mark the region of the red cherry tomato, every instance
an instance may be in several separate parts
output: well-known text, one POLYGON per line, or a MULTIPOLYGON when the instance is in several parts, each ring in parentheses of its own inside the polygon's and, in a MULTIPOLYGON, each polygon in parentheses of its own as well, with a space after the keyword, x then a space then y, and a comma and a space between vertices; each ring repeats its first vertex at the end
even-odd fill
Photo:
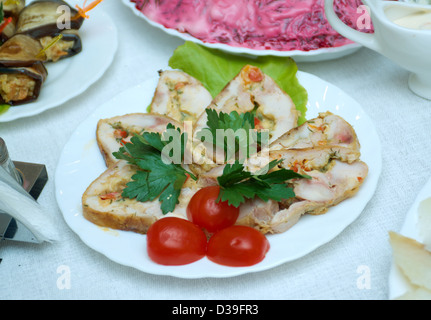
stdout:
POLYGON ((147 251, 150 258, 155 262, 162 265, 182 265, 191 263, 199 260, 204 257, 206 253, 207 241, 206 235, 198 226, 187 220, 175 217, 167 217, 159 220, 151 225, 147 233, 147 251))
POLYGON ((220 186, 211 186, 209 187, 205 187, 194 194, 189 203, 187 209, 187 216, 190 221, 212 233, 232 225, 236 222, 239 215, 239 208, 230 205, 226 202, 217 202, 220 190, 220 186))
POLYGON ((267 239, 261 232, 251 227, 239 225, 235 225, 219 231, 212 236, 208 242, 207 255, 208 259, 214 262, 222 265, 235 267, 250 266, 254 265, 262 261, 265 257, 270 247, 269 241, 267 239))

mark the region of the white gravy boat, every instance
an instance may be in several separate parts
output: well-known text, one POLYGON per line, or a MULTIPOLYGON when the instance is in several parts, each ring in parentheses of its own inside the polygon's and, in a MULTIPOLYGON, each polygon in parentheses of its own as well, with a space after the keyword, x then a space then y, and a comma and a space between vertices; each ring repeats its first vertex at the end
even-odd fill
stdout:
MULTIPOLYGON (((325 10, 326 16, 330 24, 338 33, 351 40, 375 51, 388 58, 411 73, 408 80, 409 88, 416 94, 424 98, 431 100, 431 29, 420 29, 417 25, 419 21, 417 17, 411 14, 424 13, 421 17, 427 19, 431 22, 431 5, 420 5, 412 3, 375 0, 363 0, 363 3, 368 7, 372 23, 374 27, 374 33, 364 33, 351 28, 342 22, 336 14, 333 8, 334 0, 325 0, 325 10), (407 27, 399 25, 399 19, 408 19, 414 26, 407 27)), ((422 24, 422 28, 429 27, 429 24, 422 24)))

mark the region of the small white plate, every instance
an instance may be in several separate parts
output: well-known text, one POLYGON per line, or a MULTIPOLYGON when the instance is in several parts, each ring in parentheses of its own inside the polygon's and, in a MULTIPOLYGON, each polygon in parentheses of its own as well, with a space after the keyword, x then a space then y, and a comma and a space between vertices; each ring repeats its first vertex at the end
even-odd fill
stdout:
MULTIPOLYGON (((21 118, 33 116, 41 113, 49 109, 60 106, 69 100, 81 94, 100 78, 111 64, 114 58, 118 44, 118 33, 115 24, 108 14, 97 7, 89 12, 90 19, 84 21, 79 33, 82 39, 83 51, 72 57, 53 63, 46 63, 48 74, 47 78, 41 89, 40 95, 36 101, 26 104, 12 107, 6 112, 0 115, 0 122, 9 122, 21 118)), ((69 1, 70 5, 74 2, 69 1)))
MULTIPOLYGON (((416 198, 412 206, 408 212, 406 216, 405 221, 399 233, 405 236, 416 240, 420 242, 419 232, 417 224, 418 222, 418 211, 420 203, 427 198, 431 197, 431 177, 419 193, 416 198)), ((411 287, 404 275, 401 272, 393 262, 392 263, 389 276, 389 299, 394 299, 402 295, 408 291, 411 287)))
POLYGON ((285 233, 268 236, 271 247, 265 259, 260 263, 251 267, 232 268, 214 264, 206 258, 188 265, 175 267, 158 265, 151 261, 146 253, 146 236, 129 232, 110 230, 96 226, 83 217, 80 198, 86 189, 106 168, 96 142, 95 133, 97 122, 101 119, 136 112, 144 112, 153 97, 158 78, 151 79, 122 93, 100 107, 77 128, 64 148, 59 161, 55 178, 56 198, 66 222, 85 244, 116 262, 152 274, 175 276, 181 278, 230 277, 252 272, 262 271, 299 258, 309 253, 333 239, 339 234, 359 216, 374 193, 379 179, 382 163, 381 148, 378 135, 373 123, 357 102, 336 87, 308 73, 298 72, 298 78, 309 94, 307 119, 317 116, 319 112, 329 111, 341 116, 354 126, 362 146, 362 158, 369 166, 369 175, 357 194, 352 198, 346 200, 323 215, 302 217, 298 223, 285 233), (117 105, 122 105, 121 111, 117 105))
POLYGON ((308 51, 294 50, 288 51, 266 50, 257 50, 240 47, 231 46, 226 44, 218 43, 206 43, 194 37, 187 33, 180 32, 175 29, 167 28, 164 26, 147 18, 144 14, 135 7, 135 3, 133 3, 129 0, 122 0, 124 4, 128 7, 139 17, 143 19, 152 26, 162 30, 166 33, 184 40, 193 42, 209 48, 216 49, 235 54, 258 56, 272 56, 291 57, 297 62, 313 62, 329 60, 340 58, 352 54, 357 51, 362 47, 361 44, 353 43, 338 47, 324 48, 308 51))

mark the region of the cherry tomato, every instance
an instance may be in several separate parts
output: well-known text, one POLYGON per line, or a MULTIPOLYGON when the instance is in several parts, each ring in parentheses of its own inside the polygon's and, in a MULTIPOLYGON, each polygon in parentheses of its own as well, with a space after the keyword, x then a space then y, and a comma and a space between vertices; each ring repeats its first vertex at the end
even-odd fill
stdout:
POLYGON ((206 255, 207 239, 203 230, 191 222, 182 218, 172 217, 167 217, 159 220, 151 225, 147 233, 147 251, 150 258, 155 262, 162 265, 182 265, 191 263, 199 260, 206 255))
POLYGON ((267 239, 261 232, 251 227, 239 225, 235 225, 230 227, 220 230, 211 237, 208 243, 207 254, 208 259, 218 264, 234 267, 242 267, 255 265, 263 260, 270 247, 269 241, 267 239))
POLYGON ((199 191, 194 194, 189 203, 187 209, 187 216, 190 221, 212 233, 232 225, 235 223, 239 215, 239 208, 230 205, 226 202, 217 202, 220 190, 220 186, 210 186, 199 190, 199 191))

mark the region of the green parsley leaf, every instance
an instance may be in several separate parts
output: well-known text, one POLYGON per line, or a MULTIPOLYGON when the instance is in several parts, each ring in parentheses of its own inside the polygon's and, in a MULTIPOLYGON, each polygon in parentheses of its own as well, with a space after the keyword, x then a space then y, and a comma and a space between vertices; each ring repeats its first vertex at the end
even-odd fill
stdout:
POLYGON ((250 172, 244 171, 244 165, 237 161, 233 164, 227 164, 224 169, 222 175, 218 177, 218 182, 220 186, 224 187, 228 187, 232 185, 236 184, 246 179, 250 179, 252 177, 252 173, 250 172))
POLYGON ((237 162, 233 164, 227 164, 224 169, 223 174, 217 179, 220 187, 219 201, 227 201, 229 205, 238 207, 248 199, 253 199, 257 197, 265 201, 273 200, 278 201, 295 197, 293 189, 287 185, 287 181, 293 179, 311 178, 308 176, 299 174, 291 170, 280 168, 272 171, 281 161, 274 160, 268 164, 264 171, 253 173, 246 171, 244 167, 241 163, 237 162))
POLYGON ((204 131, 208 130, 213 138, 212 144, 216 147, 224 146, 223 147, 225 158, 225 162, 228 162, 234 159, 238 155, 241 146, 246 146, 246 150, 243 156, 247 158, 250 156, 251 150, 250 146, 255 143, 256 147, 261 144, 261 133, 257 131, 255 137, 249 134, 250 130, 255 130, 255 111, 242 113, 240 115, 238 112, 234 111, 230 113, 218 112, 213 109, 206 109, 207 117, 207 127, 201 130, 204 131), (230 143, 228 138, 229 132, 234 135, 234 144, 230 143), (241 130, 243 134, 238 130, 241 130))
POLYGON ((123 190, 122 195, 123 197, 128 198, 136 198, 137 200, 138 201, 143 202, 148 201, 149 186, 148 183, 148 172, 140 171, 138 171, 135 175, 131 176, 133 181, 128 183, 127 185, 128 187, 123 190))
MULTIPOLYGON (((161 208, 164 215, 173 211, 178 203, 182 187, 189 175, 193 179, 197 179, 193 174, 187 171, 181 166, 181 162, 177 164, 173 162, 169 163, 165 162, 162 154, 165 147, 173 141, 174 137, 168 138, 166 130, 163 134, 145 131, 140 135, 135 134, 131 139, 130 143, 127 143, 120 148, 118 152, 112 153, 118 160, 125 160, 138 167, 137 173, 132 176, 132 180, 126 186, 122 193, 123 198, 134 198, 141 202, 153 201, 158 198, 161 203, 161 208)), ((181 140, 180 152, 182 157, 184 156, 185 142, 187 141, 187 137, 185 133, 181 134, 180 130, 169 124, 166 129, 173 129, 177 130, 181 140)))

